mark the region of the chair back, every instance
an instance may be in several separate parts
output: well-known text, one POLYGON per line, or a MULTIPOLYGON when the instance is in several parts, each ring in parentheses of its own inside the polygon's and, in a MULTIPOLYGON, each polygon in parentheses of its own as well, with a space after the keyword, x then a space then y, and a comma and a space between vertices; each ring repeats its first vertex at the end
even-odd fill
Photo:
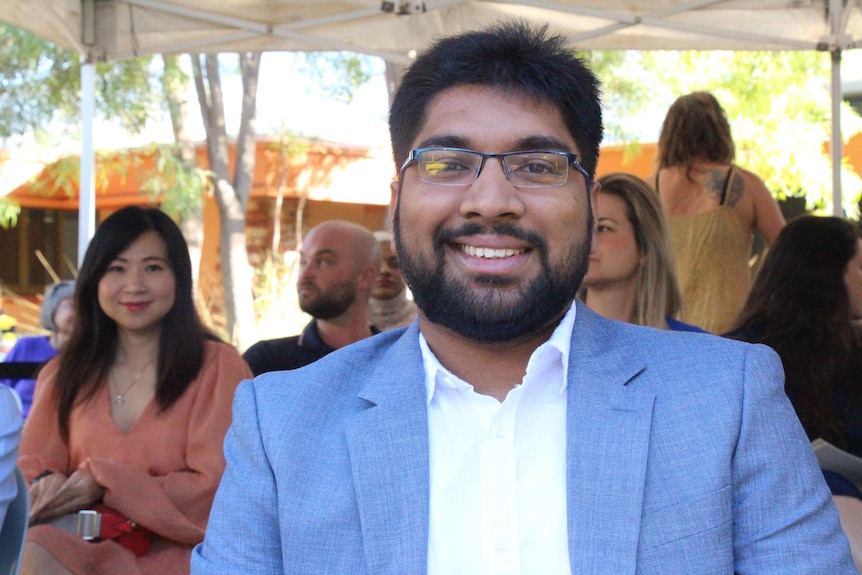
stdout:
POLYGON ((29 501, 28 486, 21 471, 17 467, 14 469, 18 491, 14 500, 10 502, 3 525, 0 529, 0 575, 18 575, 22 556, 28 523, 29 501))

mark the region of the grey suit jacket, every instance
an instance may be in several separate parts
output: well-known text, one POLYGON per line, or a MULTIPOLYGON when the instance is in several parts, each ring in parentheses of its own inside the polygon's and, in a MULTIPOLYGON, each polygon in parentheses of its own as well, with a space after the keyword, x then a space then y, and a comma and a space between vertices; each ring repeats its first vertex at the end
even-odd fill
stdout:
MULTIPOLYGON (((770 349, 701 334, 667 332, 604 320, 579 303, 570 352, 567 434, 568 532, 572 574, 833 574, 856 573, 838 517, 806 437, 784 393, 780 361, 770 349)), ((410 327, 364 340, 299 370, 266 374, 241 385, 236 394, 233 425, 225 442, 227 468, 218 491, 204 542, 192 554, 192 574, 425 574, 429 509, 429 472, 426 392, 416 323, 410 327)))

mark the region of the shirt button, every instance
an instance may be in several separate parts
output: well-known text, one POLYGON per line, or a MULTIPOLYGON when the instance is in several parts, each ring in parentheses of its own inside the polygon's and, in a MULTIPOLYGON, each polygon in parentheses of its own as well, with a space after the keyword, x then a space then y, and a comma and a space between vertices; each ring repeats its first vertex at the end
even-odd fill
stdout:
POLYGON ((495 428, 494 433, 494 435, 498 438, 503 438, 506 436, 506 432, 505 428, 501 425, 499 425, 495 428))
POLYGON ((507 551, 509 548, 509 544, 508 542, 505 538, 501 537, 496 541, 495 548, 499 551, 507 551))

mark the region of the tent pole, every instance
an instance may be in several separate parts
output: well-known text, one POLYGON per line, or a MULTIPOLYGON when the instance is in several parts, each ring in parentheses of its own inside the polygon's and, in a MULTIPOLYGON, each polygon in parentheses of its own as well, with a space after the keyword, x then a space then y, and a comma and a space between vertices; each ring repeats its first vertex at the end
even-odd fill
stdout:
POLYGON ((843 97, 840 66, 841 62, 841 27, 842 5, 841 0, 830 0, 829 5, 832 37, 831 58, 831 84, 832 106, 831 129, 831 143, 830 147, 832 168, 833 202, 833 214, 840 217, 844 216, 842 201, 841 169, 843 154, 843 142, 841 128, 841 104, 843 97))
POLYGON ((95 64, 87 59, 81 65, 81 76, 82 98, 81 104, 82 116, 82 148, 80 160, 79 197, 78 246, 78 269, 82 264, 86 250, 95 228, 95 164, 93 140, 93 135, 95 108, 95 64))

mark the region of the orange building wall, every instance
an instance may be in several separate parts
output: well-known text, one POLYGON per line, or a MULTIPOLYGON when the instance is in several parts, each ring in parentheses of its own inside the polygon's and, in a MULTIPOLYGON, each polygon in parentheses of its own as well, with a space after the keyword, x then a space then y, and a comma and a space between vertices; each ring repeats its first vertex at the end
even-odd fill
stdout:
POLYGON ((614 172, 627 172, 638 176, 648 181, 654 172, 653 165, 657 148, 657 143, 645 143, 634 145, 610 145, 602 146, 595 176, 599 177, 614 172))

